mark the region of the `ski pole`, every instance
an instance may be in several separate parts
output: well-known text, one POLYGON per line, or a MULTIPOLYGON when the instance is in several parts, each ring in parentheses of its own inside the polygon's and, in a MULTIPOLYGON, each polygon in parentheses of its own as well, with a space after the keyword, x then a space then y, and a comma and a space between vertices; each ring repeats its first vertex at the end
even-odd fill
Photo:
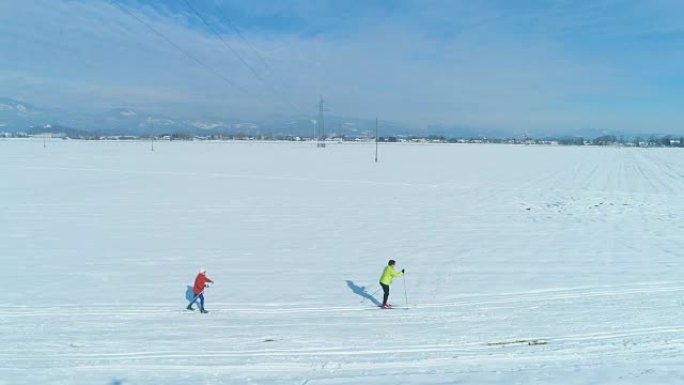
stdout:
POLYGON ((203 287, 203 290, 193 298, 189 305, 190 306, 195 303, 195 302, 199 297, 199 296, 203 294, 206 289, 210 287, 210 285, 206 285, 204 289, 203 287))
POLYGON ((194 304, 195 302, 199 297, 199 296, 203 294, 205 289, 204 289, 192 299, 188 306, 190 306, 194 304))
MULTIPOLYGON (((371 294, 370 293, 370 297, 374 297, 381 289, 380 287, 379 289, 378 289, 374 292, 371 294)), ((369 298, 369 297, 366 297, 364 296, 361 302, 362 303, 370 299, 369 298)))
POLYGON ((402 274, 403 282, 404 286, 405 298, 406 307, 408 308, 409 304, 408 306, 407 291, 406 287, 405 272, 403 276, 402 274))

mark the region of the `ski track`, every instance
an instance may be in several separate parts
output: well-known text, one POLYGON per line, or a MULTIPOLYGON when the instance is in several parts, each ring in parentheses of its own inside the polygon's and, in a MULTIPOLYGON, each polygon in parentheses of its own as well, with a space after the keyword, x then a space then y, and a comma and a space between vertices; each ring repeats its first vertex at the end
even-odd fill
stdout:
MULTIPOLYGON (((0 253, 11 261, 0 274, 6 299, 0 307, 0 384, 70 383, 76 384, 188 384, 423 384, 598 383, 607 384, 680 383, 684 377, 680 359, 684 352, 684 306, 682 218, 684 182, 684 154, 674 150, 522 146, 382 146, 382 162, 372 166, 364 145, 332 145, 323 152, 305 144, 225 143, 160 143, 153 155, 134 143, 51 142, 46 150, 30 141, 5 141, 0 152, 0 226, 0 253), (383 312, 345 286, 346 279, 376 292, 376 276, 389 255, 407 268, 410 308, 383 312), (218 284, 207 293, 208 315, 184 311, 183 292, 199 264, 207 267, 218 284), (541 346, 515 342, 540 339, 541 346)), ((403 303, 403 281, 398 279, 391 294, 396 306, 403 303)))

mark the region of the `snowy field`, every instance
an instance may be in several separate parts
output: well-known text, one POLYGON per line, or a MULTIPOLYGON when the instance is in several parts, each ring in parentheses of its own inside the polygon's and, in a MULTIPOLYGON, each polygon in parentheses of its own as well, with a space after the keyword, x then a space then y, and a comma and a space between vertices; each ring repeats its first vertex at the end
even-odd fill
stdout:
MULTIPOLYGON (((0 283, 4 299, 0 307, 0 384, 271 384, 275 385, 410 384, 682 384, 684 374, 684 151, 673 149, 639 149, 486 145, 380 145, 380 162, 374 165, 372 144, 332 144, 326 149, 295 143, 157 143, 154 153, 145 142, 49 142, 0 140, 0 283), (376 292, 381 271, 391 256, 405 269, 409 309, 378 310, 366 296, 376 292), (201 266, 217 284, 207 291, 207 315, 185 311, 186 289, 201 266)), ((404 281, 396 279, 389 302, 404 305, 404 281)))

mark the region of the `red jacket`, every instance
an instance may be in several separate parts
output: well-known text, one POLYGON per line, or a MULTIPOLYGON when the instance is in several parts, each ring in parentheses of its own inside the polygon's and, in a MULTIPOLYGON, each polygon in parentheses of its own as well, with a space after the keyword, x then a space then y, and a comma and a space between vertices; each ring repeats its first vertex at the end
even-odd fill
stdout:
POLYGON ((205 288, 207 282, 212 283, 213 283, 213 281, 200 272, 196 277, 194 285, 193 290, 194 295, 199 295, 205 288))

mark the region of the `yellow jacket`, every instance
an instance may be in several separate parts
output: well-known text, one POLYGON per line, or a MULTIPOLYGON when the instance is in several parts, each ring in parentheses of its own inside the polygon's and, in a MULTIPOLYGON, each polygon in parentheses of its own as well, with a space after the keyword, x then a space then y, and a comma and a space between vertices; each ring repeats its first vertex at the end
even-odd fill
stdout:
POLYGON ((384 269, 384 270, 380 279, 380 283, 387 285, 391 285, 393 278, 397 278, 403 276, 403 272, 397 272, 395 271, 393 266, 389 265, 384 269))

